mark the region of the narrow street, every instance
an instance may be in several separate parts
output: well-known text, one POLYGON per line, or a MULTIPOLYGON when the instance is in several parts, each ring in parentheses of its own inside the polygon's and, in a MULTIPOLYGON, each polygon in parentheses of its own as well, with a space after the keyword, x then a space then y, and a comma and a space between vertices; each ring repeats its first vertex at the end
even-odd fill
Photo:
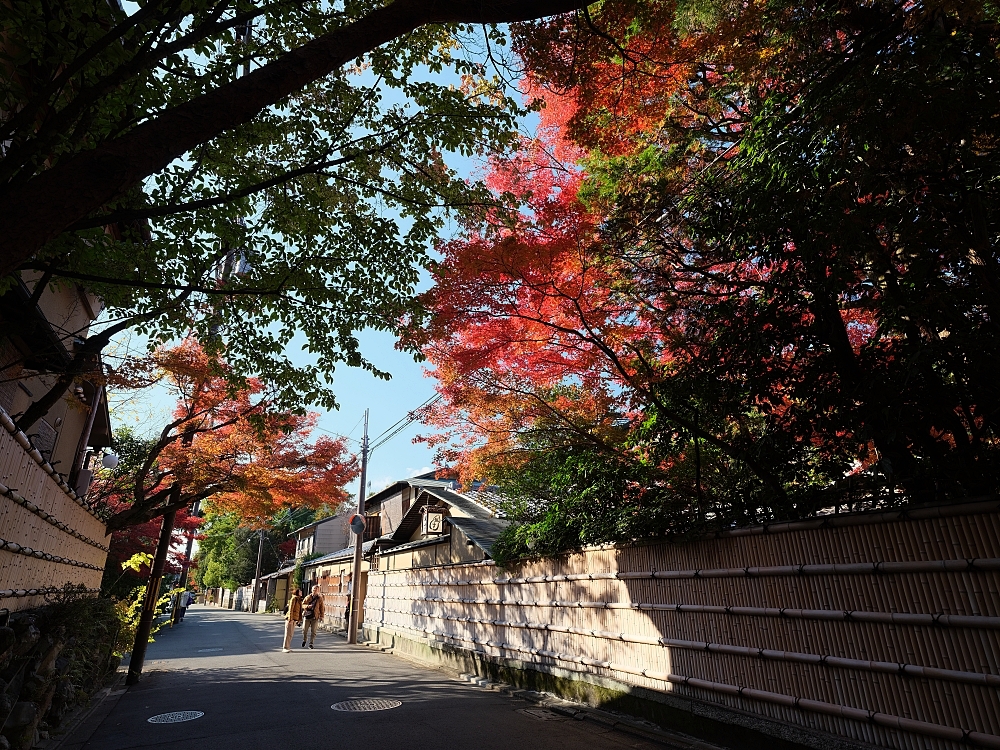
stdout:
POLYGON ((189 609, 184 623, 172 630, 161 630, 149 648, 142 682, 127 691, 110 697, 60 745, 60 750, 116 750, 126 748, 183 748, 193 750, 304 748, 377 748, 381 750, 415 750, 446 747, 450 750, 521 750, 661 748, 666 746, 587 722, 560 716, 513 697, 463 684, 438 671, 421 668, 401 658, 362 647, 350 647, 342 637, 321 632, 314 650, 296 648, 290 655, 281 653, 283 621, 276 617, 194 606, 189 609), (360 713, 332 710, 333 703, 360 698, 393 699, 403 702, 398 708, 360 713), (153 724, 147 720, 162 713, 200 711, 205 716, 180 723, 153 724))

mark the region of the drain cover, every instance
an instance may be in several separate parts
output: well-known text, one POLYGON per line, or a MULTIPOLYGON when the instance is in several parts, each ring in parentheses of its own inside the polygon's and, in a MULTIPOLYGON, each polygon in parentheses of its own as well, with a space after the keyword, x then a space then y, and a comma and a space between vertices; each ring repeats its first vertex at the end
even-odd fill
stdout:
POLYGON ((151 717, 146 720, 150 723, 159 724, 178 723, 193 720, 204 716, 204 712, 198 711, 181 711, 162 714, 151 717))
POLYGON ((357 712, 366 712, 392 709, 402 705, 402 701, 391 699, 354 699, 340 702, 332 705, 331 708, 338 711, 357 712))
POLYGON ((223 648, 204 648, 202 649, 198 649, 199 654, 200 653, 209 652, 219 652, 223 651, 223 648))

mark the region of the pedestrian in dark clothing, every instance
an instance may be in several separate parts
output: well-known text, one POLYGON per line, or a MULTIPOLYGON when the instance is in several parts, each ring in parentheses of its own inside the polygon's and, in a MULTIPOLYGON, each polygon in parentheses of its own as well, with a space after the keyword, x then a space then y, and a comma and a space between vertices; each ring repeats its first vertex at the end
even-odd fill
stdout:
POLYGON ((317 625, 322 621, 324 614, 324 605, 322 596, 320 593, 320 587, 317 585, 312 587, 311 593, 302 600, 302 613, 304 625, 302 647, 306 646, 307 636, 309 639, 309 649, 314 648, 317 625))
POLYGON ((193 596, 190 592, 185 590, 179 594, 177 601, 177 605, 179 609, 179 617, 178 621, 182 622, 185 616, 186 610, 193 600, 193 596))

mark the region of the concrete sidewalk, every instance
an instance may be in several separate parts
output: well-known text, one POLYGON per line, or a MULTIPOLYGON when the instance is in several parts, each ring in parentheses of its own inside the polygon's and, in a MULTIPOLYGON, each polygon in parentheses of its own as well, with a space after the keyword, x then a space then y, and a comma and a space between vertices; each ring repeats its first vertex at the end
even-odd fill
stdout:
POLYGON ((296 649, 288 655, 280 652, 284 622, 276 617, 197 606, 189 608, 184 624, 160 632, 148 651, 144 675, 138 686, 113 694, 61 743, 60 750, 117 750, 127 748, 158 748, 267 750, 346 748, 362 750, 417 750, 436 748, 455 750, 554 750, 585 747, 593 750, 650 749, 674 746, 640 738, 585 721, 576 721, 509 696, 476 688, 393 656, 360 646, 349 646, 342 637, 323 633, 318 636, 315 650, 296 649), (331 710, 332 703, 359 698, 397 699, 403 703, 396 709, 359 713, 331 710), (203 717, 182 723, 152 724, 146 720, 154 715, 185 711, 202 711, 203 717))

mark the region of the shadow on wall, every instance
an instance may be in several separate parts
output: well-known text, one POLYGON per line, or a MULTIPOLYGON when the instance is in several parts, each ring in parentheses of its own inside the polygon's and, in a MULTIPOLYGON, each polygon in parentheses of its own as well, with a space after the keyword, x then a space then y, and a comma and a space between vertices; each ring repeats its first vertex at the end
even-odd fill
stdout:
MULTIPOLYGON (((997 513, 984 514, 733 535, 682 545, 647 545, 616 550, 613 570, 626 573, 605 590, 608 602, 627 603, 631 609, 599 609, 607 633, 606 659, 628 669, 629 682, 888 747, 910 747, 916 734, 930 747, 960 742, 1000 747, 1000 728, 1000 678, 996 656, 1000 651, 999 545, 997 513), (645 643, 655 635, 658 645, 645 643)), ((582 597, 605 588, 599 584, 589 593, 586 585, 573 593, 582 597)))
POLYGON ((1000 516, 993 505, 950 509, 956 516, 907 518, 899 513, 821 520, 734 532, 716 539, 683 544, 655 544, 589 550, 571 555, 527 562, 508 572, 491 566, 467 565, 377 573, 370 586, 368 621, 422 633, 519 661, 569 669, 886 747, 917 748, 1000 747, 1000 516))

